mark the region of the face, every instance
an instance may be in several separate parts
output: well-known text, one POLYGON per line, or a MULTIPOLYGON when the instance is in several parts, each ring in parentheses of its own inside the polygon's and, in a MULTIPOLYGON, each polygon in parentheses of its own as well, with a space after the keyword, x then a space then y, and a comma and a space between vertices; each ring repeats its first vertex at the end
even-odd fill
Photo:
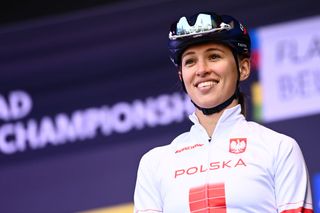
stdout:
MULTIPOLYGON (((209 108, 214 107, 224 102, 234 94, 238 77, 238 73, 236 63, 233 54, 229 48, 221 44, 208 43, 199 45, 192 46, 185 50, 182 55, 181 62, 182 60, 181 67, 180 76, 183 80, 188 94, 193 101, 199 106, 203 108, 209 108)), ((240 64, 240 69, 243 67, 240 64)))

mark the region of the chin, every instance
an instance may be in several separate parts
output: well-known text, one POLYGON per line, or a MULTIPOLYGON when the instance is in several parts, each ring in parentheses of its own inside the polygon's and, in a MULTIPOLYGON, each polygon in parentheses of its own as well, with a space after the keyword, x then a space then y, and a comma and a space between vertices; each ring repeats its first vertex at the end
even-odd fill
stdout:
POLYGON ((210 101, 212 102, 201 102, 195 103, 202 108, 212 108, 217 106, 218 105, 220 104, 215 102, 214 102, 210 101))

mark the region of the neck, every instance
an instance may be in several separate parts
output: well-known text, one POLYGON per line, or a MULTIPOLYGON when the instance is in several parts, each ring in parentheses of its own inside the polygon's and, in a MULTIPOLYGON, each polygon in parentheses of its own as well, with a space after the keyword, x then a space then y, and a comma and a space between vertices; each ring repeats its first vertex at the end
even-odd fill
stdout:
POLYGON ((204 115, 202 111, 196 108, 196 114, 200 124, 204 127, 209 137, 211 137, 213 133, 220 118, 225 110, 233 107, 237 105, 238 103, 238 101, 237 100, 233 100, 231 104, 229 105, 224 109, 219 112, 211 114, 212 115, 204 115))

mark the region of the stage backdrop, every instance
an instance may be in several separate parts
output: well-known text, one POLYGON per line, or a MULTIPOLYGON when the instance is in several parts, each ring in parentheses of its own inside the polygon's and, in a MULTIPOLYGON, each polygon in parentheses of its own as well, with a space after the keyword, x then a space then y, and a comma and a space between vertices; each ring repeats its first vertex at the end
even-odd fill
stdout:
MULTIPOLYGON (((108 212, 118 212, 130 211, 139 160, 144 153, 153 147, 170 143, 173 138, 190 127, 187 116, 194 108, 181 89, 176 71, 168 58, 167 45, 168 29, 172 21, 182 14, 205 10, 214 10, 219 12, 232 14, 248 25, 253 39, 253 63, 252 74, 248 82, 241 87, 248 96, 249 118, 262 123, 276 130, 294 137, 300 145, 305 156, 314 185, 315 200, 319 194, 317 187, 320 158, 316 151, 320 149, 318 141, 320 120, 319 85, 319 33, 310 27, 304 28, 306 22, 319 26, 319 2, 291 1, 253 3, 248 1, 201 2, 177 1, 142 1, 124 3, 110 7, 102 7, 70 14, 25 22, 0 28, 0 170, 0 212, 77 212, 130 203, 124 209, 114 208, 108 212), (279 71, 274 69, 272 50, 264 47, 273 40, 275 45, 281 45, 275 39, 278 28, 284 29, 288 25, 287 31, 283 30, 280 38, 288 40, 288 33, 294 33, 290 27, 295 25, 301 26, 297 31, 309 30, 313 36, 307 38, 310 49, 303 48, 300 43, 290 45, 295 42, 299 42, 299 35, 288 41, 290 47, 299 52, 297 56, 312 55, 312 63, 307 71, 307 77, 302 81, 310 93, 312 85, 312 111, 309 102, 306 104, 301 94, 301 87, 295 80, 299 80, 301 69, 289 73, 284 85, 280 82, 279 71), (273 77, 279 81, 273 83, 280 94, 279 85, 287 89, 285 94, 299 92, 299 99, 294 99, 294 105, 300 112, 306 109, 308 113, 298 113, 292 109, 286 115, 280 105, 274 107, 276 114, 272 114, 272 94, 265 91, 272 86, 273 77), (267 59, 260 53, 272 54, 267 59), (290 10, 284 10, 288 4, 292 5, 290 10), (283 24, 277 28, 274 23, 283 24), (295 20, 304 20, 302 24, 295 20)), ((282 48, 277 53, 292 59, 282 48)), ((293 67, 293 61, 286 61, 289 68, 293 67)))

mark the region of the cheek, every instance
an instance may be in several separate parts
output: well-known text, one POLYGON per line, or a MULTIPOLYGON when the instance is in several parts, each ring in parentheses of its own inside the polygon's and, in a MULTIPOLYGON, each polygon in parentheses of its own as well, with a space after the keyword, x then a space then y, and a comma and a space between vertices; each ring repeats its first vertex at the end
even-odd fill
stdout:
POLYGON ((221 65, 218 70, 219 70, 219 75, 224 76, 224 78, 228 79, 232 81, 236 81, 237 79, 238 73, 236 65, 232 66, 229 65, 233 63, 231 62, 227 62, 229 63, 225 63, 221 64, 221 65))
POLYGON ((230 60, 222 60, 220 61, 219 62, 214 64, 214 70, 218 73, 222 75, 229 75, 231 72, 233 68, 234 67, 230 65, 232 64, 230 60))
POLYGON ((183 69, 181 72, 180 76, 180 80, 183 80, 185 83, 190 81, 192 77, 190 70, 183 69))

